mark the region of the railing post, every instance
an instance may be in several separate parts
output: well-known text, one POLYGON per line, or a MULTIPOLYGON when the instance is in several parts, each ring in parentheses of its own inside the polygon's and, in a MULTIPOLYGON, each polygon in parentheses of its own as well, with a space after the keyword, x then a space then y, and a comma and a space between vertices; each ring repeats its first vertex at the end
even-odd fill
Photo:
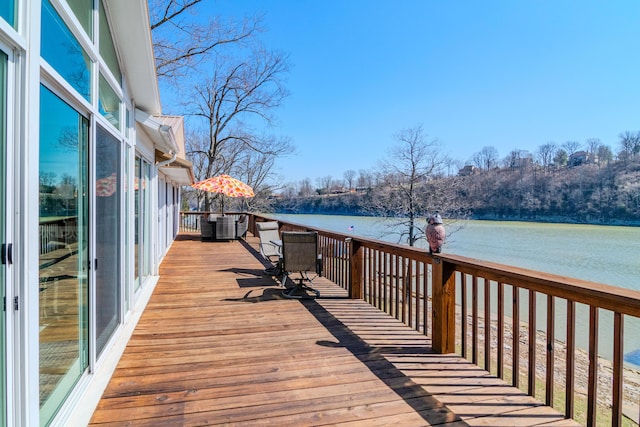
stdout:
POLYGON ((442 354, 455 353, 455 270, 454 265, 434 256, 432 267, 432 285, 433 291, 432 308, 432 332, 433 330, 432 345, 435 352, 442 354))
POLYGON ((363 248, 360 241, 349 239, 349 248, 350 278, 349 295, 350 299, 364 299, 363 284, 363 248))

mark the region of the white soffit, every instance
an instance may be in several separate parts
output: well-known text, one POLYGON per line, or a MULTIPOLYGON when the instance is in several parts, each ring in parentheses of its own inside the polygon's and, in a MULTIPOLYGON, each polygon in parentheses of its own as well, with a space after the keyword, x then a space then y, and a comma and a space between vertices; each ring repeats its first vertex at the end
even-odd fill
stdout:
POLYGON ((169 166, 160 167, 160 171, 174 182, 180 185, 190 185, 195 182, 190 168, 186 167, 176 166, 169 165, 169 166))
POLYGON ((149 19, 148 5, 146 0, 110 0, 103 3, 109 16, 112 36, 121 60, 122 72, 126 77, 131 94, 137 107, 152 114, 161 114, 161 106, 149 19))
POLYGON ((156 149, 165 153, 177 154, 179 149, 177 143, 174 131, 171 125, 165 123, 162 117, 153 116, 141 110, 136 108, 135 113, 135 119, 143 128, 145 132, 153 142, 156 149))

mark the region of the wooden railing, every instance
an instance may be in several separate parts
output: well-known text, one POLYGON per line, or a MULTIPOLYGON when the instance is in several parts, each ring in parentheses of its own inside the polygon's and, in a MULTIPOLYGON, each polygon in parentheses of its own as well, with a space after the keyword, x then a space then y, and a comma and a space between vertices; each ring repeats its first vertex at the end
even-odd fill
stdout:
MULTIPOLYGON (((201 232, 201 216, 206 212, 196 211, 180 211, 179 230, 181 232, 201 232)), ((238 216, 243 213, 237 212, 225 212, 225 216, 238 216)), ((212 215, 217 215, 219 214, 213 213, 206 213, 212 215)))
MULTIPOLYGON (((433 350, 442 353, 457 353, 533 396, 543 398, 546 404, 564 412, 567 418, 573 418, 587 425, 624 425, 638 425, 640 421, 640 383, 631 387, 632 376, 626 376, 623 362, 625 321, 640 322, 640 292, 556 275, 447 254, 431 255, 424 250, 310 227, 278 220, 281 231, 314 230, 318 232, 326 277, 349 291, 350 298, 363 299, 432 339, 433 350), (613 318, 611 331, 600 331, 600 318, 609 315, 613 318), (613 337, 608 350, 599 346, 601 333, 613 337), (581 333, 585 338, 586 352, 579 349, 575 341, 581 333), (610 353, 610 369, 602 369, 608 362, 598 352, 610 353)), ((249 231, 256 235, 255 222, 274 220, 266 216, 250 215, 249 231)))

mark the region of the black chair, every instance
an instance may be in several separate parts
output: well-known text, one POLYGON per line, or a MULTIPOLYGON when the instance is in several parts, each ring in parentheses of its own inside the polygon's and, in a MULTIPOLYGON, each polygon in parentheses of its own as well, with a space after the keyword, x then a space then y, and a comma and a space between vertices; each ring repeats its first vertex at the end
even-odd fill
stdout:
POLYGON ((320 274, 321 268, 320 258, 318 254, 318 236, 317 232, 282 232, 281 236, 282 240, 282 257, 281 264, 283 269, 281 283, 286 289, 281 293, 287 298, 306 299, 316 298, 320 296, 320 292, 310 286, 313 280, 309 277, 308 272, 320 274), (290 288, 286 288, 287 277, 292 279, 294 286, 290 288), (297 272, 300 276, 295 278, 289 276, 297 272))

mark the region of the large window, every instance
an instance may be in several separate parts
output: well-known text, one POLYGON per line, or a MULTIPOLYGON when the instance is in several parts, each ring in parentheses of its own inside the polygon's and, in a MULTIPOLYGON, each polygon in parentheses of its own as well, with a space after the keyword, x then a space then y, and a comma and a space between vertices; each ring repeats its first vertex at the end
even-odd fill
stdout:
POLYGON ((88 174, 88 120, 42 85, 40 111, 40 163, 39 167, 40 199, 39 213, 40 219, 39 299, 40 311, 40 398, 42 424, 48 424, 88 365, 88 174))
POLYGON ((82 26, 86 34, 91 38, 93 38, 93 27, 92 23, 93 13, 93 0, 67 0, 68 4, 74 13, 74 14, 82 26))
POLYGON ((41 55, 62 77, 88 101, 91 102, 90 82, 91 72, 91 62, 88 56, 54 8, 48 0, 43 0, 42 7, 41 55))
POLYGON ((98 264, 96 271, 96 343, 97 353, 100 354, 108 340, 115 330, 119 320, 120 302, 121 265, 120 258, 120 203, 122 194, 120 141, 98 126, 96 139, 96 256, 98 264))
POLYGON ((101 0, 99 3, 99 47, 100 55, 120 84, 122 80, 122 76, 118 62, 115 48, 113 42, 110 29, 107 20, 105 11, 101 0))
POLYGON ((99 84, 99 111, 112 125, 118 129, 120 129, 120 99, 108 83, 106 79, 100 73, 99 84))
POLYGON ((16 9, 17 5, 16 0, 2 0, 0 3, 0 17, 4 18, 11 26, 15 27, 16 15, 16 9))

